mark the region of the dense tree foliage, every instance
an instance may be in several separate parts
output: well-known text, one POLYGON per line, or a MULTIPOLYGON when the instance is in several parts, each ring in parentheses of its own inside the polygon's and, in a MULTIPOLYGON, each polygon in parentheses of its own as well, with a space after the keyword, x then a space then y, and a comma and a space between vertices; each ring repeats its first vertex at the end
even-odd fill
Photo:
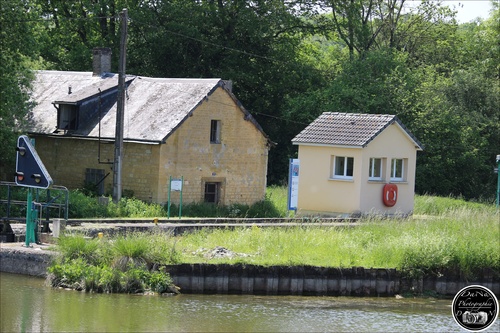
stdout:
POLYGON ((0 179, 13 179, 12 167, 15 159, 15 153, 14 149, 17 136, 19 132, 23 117, 30 108, 29 91, 33 77, 32 69, 37 67, 38 55, 35 45, 37 34, 36 27, 32 22, 39 18, 35 9, 27 1, 19 0, 5 0, 0 3, 0 140, 1 144, 0 153, 0 179))
MULTIPOLYGON (((20 121, 29 108, 28 94, 31 69, 91 70, 91 48, 107 46, 113 49, 113 70, 117 70, 119 51, 119 11, 128 8, 129 21, 127 53, 127 73, 157 77, 217 77, 233 80, 235 94, 254 115, 277 146, 271 150, 268 181, 273 184, 286 182, 288 159, 297 153, 289 141, 320 113, 327 111, 397 114, 426 147, 417 160, 417 192, 444 195, 462 195, 467 198, 493 198, 496 182, 492 169, 500 147, 500 17, 498 3, 493 2, 494 9, 487 20, 457 24, 454 11, 437 1, 422 1, 419 6, 410 6, 407 0, 81 0, 3 0, 1 7, 1 81, 0 139, 13 143, 20 121)), ((14 155, 2 147, 2 166, 6 165, 3 157, 14 155)))

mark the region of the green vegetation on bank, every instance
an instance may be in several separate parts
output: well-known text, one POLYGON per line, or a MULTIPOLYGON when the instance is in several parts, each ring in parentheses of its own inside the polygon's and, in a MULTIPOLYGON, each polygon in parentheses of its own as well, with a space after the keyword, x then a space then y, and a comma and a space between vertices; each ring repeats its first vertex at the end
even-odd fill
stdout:
MULTIPOLYGON (((266 195, 264 199, 252 205, 234 204, 227 206, 220 206, 204 203, 183 204, 182 211, 182 217, 222 217, 245 218, 260 218, 287 217, 287 188, 283 186, 269 186, 266 191, 266 195)), ((70 192, 70 218, 119 217, 139 218, 144 217, 167 217, 167 205, 149 204, 134 198, 122 198, 118 204, 114 204, 109 197, 109 205, 99 204, 97 198, 83 194, 83 192, 78 190, 70 192)), ((414 215, 437 215, 459 209, 485 210, 492 213, 496 211, 494 204, 490 202, 468 201, 458 198, 423 195, 415 195, 414 215)), ((171 204, 171 216, 178 216, 178 205, 171 204)))
POLYGON ((169 274, 162 269, 165 265, 177 263, 179 258, 174 248, 174 243, 162 233, 154 233, 142 234, 134 233, 124 236, 120 236, 114 239, 101 238, 93 239, 88 239, 82 235, 71 235, 59 238, 57 246, 59 255, 49 267, 48 282, 55 287, 61 287, 92 292, 119 293, 136 293, 153 292, 157 293, 176 292, 169 274))
POLYGON ((271 266, 276 265, 306 265, 336 267, 359 267, 396 268, 409 277, 428 275, 440 276, 448 271, 461 272, 464 278, 471 279, 484 269, 490 269, 500 278, 500 237, 498 215, 486 211, 457 210, 423 219, 413 218, 398 220, 377 218, 362 220, 357 227, 320 227, 304 225, 300 227, 280 228, 261 228, 256 225, 250 228, 206 230, 185 235, 179 238, 176 248, 182 252, 181 262, 241 263, 271 266), (218 246, 224 247, 236 253, 234 258, 210 258, 203 249, 212 249, 218 246))
MULTIPOLYGON (((151 233, 132 233, 112 239, 87 239, 81 235, 61 237, 57 246, 61 255, 49 268, 51 285, 98 292, 143 292, 148 290, 161 293, 171 289, 171 279, 161 268, 165 265, 179 263, 207 263, 250 264, 267 266, 278 265, 307 265, 331 267, 360 267, 397 268, 404 276, 412 278, 427 275, 439 276, 458 271, 465 279, 472 280, 486 268, 496 277, 500 277, 500 234, 499 213, 494 204, 465 201, 461 199, 429 196, 417 196, 415 202, 415 216, 405 219, 363 218, 356 227, 330 227, 312 226, 306 222, 300 227, 267 228, 256 225, 246 228, 201 230, 176 237, 156 230, 151 233), (232 255, 220 257, 214 254, 214 250, 222 248, 232 255)), ((279 211, 286 203, 286 188, 269 188, 267 196, 268 205, 279 211)), ((144 214, 157 212, 156 208, 150 210, 146 203, 134 212, 144 214)), ((132 212, 131 206, 126 210, 132 212)))
MULTIPOLYGON (((288 214, 286 210, 287 190, 285 187, 280 187, 272 186, 267 188, 266 195, 264 199, 252 205, 239 204, 235 204, 224 206, 215 205, 203 202, 199 203, 183 204, 182 209, 182 217, 222 217, 245 218, 255 218, 284 217, 288 214)), ((109 203, 106 205, 99 204, 96 197, 86 195, 80 190, 70 191, 70 201, 69 218, 118 217, 143 218, 144 217, 166 217, 168 212, 167 204, 163 205, 152 203, 146 203, 137 199, 124 197, 116 205, 109 197, 109 203)), ((178 216, 178 205, 172 204, 170 213, 173 217, 178 216)))
MULTIPOLYGON (((87 195, 83 190, 71 190, 69 194, 69 218, 114 218, 118 217, 127 218, 158 218, 167 216, 167 206, 153 203, 147 203, 132 197, 124 197, 116 204, 112 202, 111 197, 107 197, 108 205, 100 204, 97 196, 87 195)), ((287 205, 287 188, 283 186, 269 186, 266 191, 266 195, 264 199, 252 205, 234 204, 227 206, 221 206, 205 203, 183 204, 182 211, 182 217, 222 217, 245 218, 279 218, 288 216, 287 205)), ((493 201, 473 201, 460 198, 431 196, 432 195, 415 195, 414 216, 427 215, 435 216, 452 211, 460 210, 485 211, 493 214, 497 211, 493 201)), ((14 187, 11 194, 12 200, 26 200, 26 187, 14 187)), ((24 205, 11 207, 10 216, 25 216, 24 205)), ((46 190, 38 190, 40 199, 36 201, 42 202, 47 197, 46 190)), ((172 203, 171 210, 171 217, 178 216, 178 206, 172 203)), ((7 197, 7 187, 0 187, 0 197, 7 197)), ((6 205, 0 205, 0 214, 6 216, 6 205)), ((50 214, 58 214, 55 210, 50 214)))

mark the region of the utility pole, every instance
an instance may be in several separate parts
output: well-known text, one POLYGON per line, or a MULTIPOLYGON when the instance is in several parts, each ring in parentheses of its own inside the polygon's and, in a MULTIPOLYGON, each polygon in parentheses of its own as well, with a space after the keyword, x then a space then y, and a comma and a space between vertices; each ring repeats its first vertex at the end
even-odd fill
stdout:
POLYGON ((120 55, 119 58, 119 71, 118 84, 117 105, 116 124, 115 135, 115 145, 113 171, 113 202, 117 203, 121 199, 122 189, 122 162, 123 142, 124 120, 125 96, 125 85, 126 51, 127 32, 128 18, 127 9, 123 9, 120 14, 121 24, 120 55))

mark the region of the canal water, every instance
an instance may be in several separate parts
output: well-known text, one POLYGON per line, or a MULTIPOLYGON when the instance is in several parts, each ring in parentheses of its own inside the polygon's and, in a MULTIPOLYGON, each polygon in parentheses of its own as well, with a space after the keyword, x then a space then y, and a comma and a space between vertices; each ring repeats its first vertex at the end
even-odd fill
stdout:
MULTIPOLYGON (((376 298, 278 296, 219 295, 140 296, 121 294, 93 294, 57 289, 46 286, 43 279, 0 272, 0 332, 209 332, 466 332, 453 321, 450 305, 452 300, 376 298)), ((487 331, 500 332, 499 320, 487 331)))

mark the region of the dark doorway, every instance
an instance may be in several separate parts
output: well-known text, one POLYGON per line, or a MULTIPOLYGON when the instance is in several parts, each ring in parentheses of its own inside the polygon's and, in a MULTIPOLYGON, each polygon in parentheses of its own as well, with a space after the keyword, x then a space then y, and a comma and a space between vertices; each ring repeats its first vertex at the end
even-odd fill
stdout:
POLYGON ((205 184, 204 197, 204 201, 210 203, 218 204, 220 200, 220 191, 221 183, 219 182, 206 182, 205 184))

